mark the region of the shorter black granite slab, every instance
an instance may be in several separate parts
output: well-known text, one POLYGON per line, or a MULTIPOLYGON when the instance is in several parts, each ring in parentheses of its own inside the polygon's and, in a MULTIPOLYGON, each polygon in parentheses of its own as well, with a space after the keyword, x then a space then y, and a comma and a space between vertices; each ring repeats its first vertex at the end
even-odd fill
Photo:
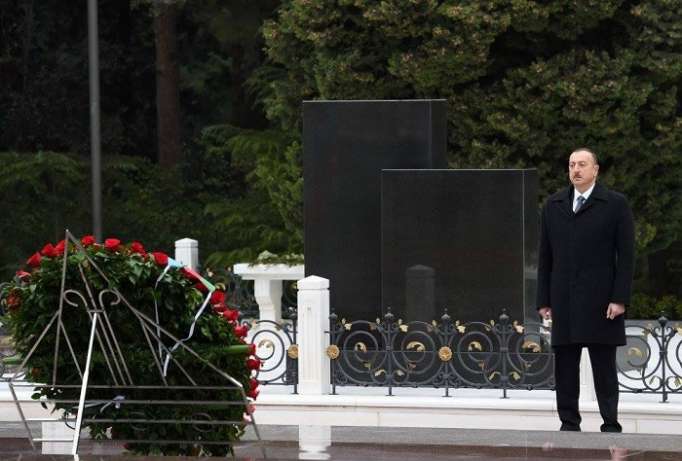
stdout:
POLYGON ((382 175, 382 307, 390 307, 395 315, 408 321, 440 319, 445 307, 453 319, 464 321, 486 321, 498 318, 504 308, 513 320, 524 321, 525 315, 536 321, 534 301, 538 214, 537 197, 537 175, 535 170, 383 170, 382 175))

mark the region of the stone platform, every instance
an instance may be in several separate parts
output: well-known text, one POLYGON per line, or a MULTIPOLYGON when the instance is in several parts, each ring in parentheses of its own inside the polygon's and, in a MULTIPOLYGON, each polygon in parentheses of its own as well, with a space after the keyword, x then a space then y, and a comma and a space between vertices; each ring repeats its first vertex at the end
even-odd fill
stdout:
MULTIPOLYGON (((563 433, 552 431, 535 431, 501 430, 392 428, 333 426, 277 426, 261 425, 260 431, 265 443, 267 460, 313 459, 339 461, 389 460, 412 461, 442 460, 513 461, 518 460, 535 461, 554 460, 669 461, 682 459, 682 438, 663 435, 577 433, 563 433)), ((4 425, 0 442, 0 461, 21 461, 74 460, 71 455, 43 455, 31 451, 27 441, 20 437, 19 428, 4 425)), ((139 457, 122 454, 120 450, 110 449, 104 450, 93 442, 85 443, 77 460, 88 461, 187 460, 192 458, 166 457, 139 457)), ((241 445, 236 450, 236 460, 253 461, 263 459, 252 432, 247 432, 241 445)))
MULTIPOLYGON (((378 427, 404 427, 454 429, 513 429, 538 431, 558 429, 559 423, 554 392, 537 390, 531 391, 508 391, 509 398, 503 400, 501 390, 460 389, 451 391, 451 397, 443 397, 443 391, 434 389, 393 389, 394 396, 387 396, 388 391, 384 388, 345 387, 339 389, 340 395, 292 395, 288 389, 269 386, 259 397, 257 403, 256 421, 260 424, 275 425, 298 425, 303 424, 378 427)), ((668 403, 660 403, 661 396, 620 393, 619 418, 625 433, 636 434, 659 434, 682 435, 682 394, 671 395, 668 403)), ((580 404, 583 431, 598 432, 602 423, 597 403, 587 394, 580 404)))

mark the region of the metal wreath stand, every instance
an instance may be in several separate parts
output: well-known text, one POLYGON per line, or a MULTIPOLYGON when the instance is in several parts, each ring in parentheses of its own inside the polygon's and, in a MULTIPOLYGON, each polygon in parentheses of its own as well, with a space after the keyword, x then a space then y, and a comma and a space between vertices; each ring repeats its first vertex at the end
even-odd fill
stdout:
MULTIPOLYGON (((72 442, 71 454, 78 455, 82 423, 124 423, 133 425, 148 424, 190 424, 200 432, 209 432, 211 427, 240 424, 252 425, 263 457, 267 458, 264 446, 243 386, 240 382, 202 357, 182 341, 132 305, 117 289, 112 287, 108 278, 89 256, 82 245, 67 229, 65 241, 74 245, 109 288, 105 288, 95 295, 80 262, 78 267, 87 297, 79 291, 65 288, 68 251, 64 251, 59 307, 29 351, 16 372, 9 374, 8 385, 32 448, 36 450, 35 442, 72 442), (106 307, 122 304, 138 321, 163 384, 158 386, 136 385, 127 365, 108 316, 106 307), (90 406, 113 405, 117 407, 124 404, 183 406, 201 405, 222 407, 244 406, 247 417, 242 420, 213 420, 207 413, 194 414, 191 419, 150 419, 140 411, 140 418, 114 419, 84 418, 84 410, 90 406), (128 390, 188 390, 237 391, 242 399, 235 400, 127 400, 121 396, 106 400, 87 400, 89 389, 109 389, 113 392, 128 390), (51 384, 35 384, 25 382, 25 366, 47 333, 52 327, 56 328, 56 334, 51 384), (79 364, 69 336, 63 322, 64 303, 77 308, 82 307, 86 309, 91 323, 86 361, 82 368, 79 364), (226 381, 225 386, 201 386, 173 356, 173 350, 180 348, 226 381), (76 417, 46 418, 26 418, 21 403, 78 403, 76 417), (34 438, 28 422, 74 422, 74 439, 46 438, 34 438), (57 379, 57 367, 62 335, 74 364, 82 380, 80 385, 59 385, 57 379), (16 388, 31 388, 68 389, 80 388, 80 396, 77 401, 51 398, 45 398, 38 400, 17 398, 16 388), (91 364, 95 342, 100 347, 113 384, 98 385, 89 383, 91 364), (163 361, 173 361, 190 385, 181 386, 167 384, 163 361), (174 345, 172 350, 163 343, 162 338, 172 341, 174 345)), ((238 441, 165 440, 133 439, 115 441, 119 443, 143 443, 169 445, 173 444, 236 445, 238 441)))

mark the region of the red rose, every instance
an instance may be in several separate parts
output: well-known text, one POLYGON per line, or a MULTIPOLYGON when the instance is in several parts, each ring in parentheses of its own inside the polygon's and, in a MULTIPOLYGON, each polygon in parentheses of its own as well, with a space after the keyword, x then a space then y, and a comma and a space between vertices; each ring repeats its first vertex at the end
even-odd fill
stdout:
POLYGON ((146 252, 143 246, 140 242, 134 241, 130 244, 130 249, 132 253, 135 253, 144 256, 146 256, 146 252))
POLYGON ((258 390, 260 389, 252 389, 247 392, 246 393, 247 396, 253 399, 256 399, 258 396, 260 391, 258 390))
POLYGON ((58 256, 57 252, 55 249, 52 244, 49 243, 45 245, 41 251, 41 254, 46 257, 53 258, 58 256))
POLYGON ((214 311, 215 312, 221 315, 228 309, 226 305, 224 304, 217 304, 212 306, 214 311))
POLYGON ((92 235, 88 235, 83 237, 82 236, 81 241, 82 245, 86 247, 95 244, 96 241, 94 236, 92 235))
POLYGON ((18 310, 21 304, 21 300, 20 296, 14 293, 11 293, 7 298, 7 305, 8 309, 12 312, 18 310))
POLYGON ((260 368, 261 366, 261 361, 258 359, 251 358, 247 359, 246 364, 247 369, 252 370, 256 370, 260 368))
POLYGON ((222 313, 222 315, 226 320, 230 321, 234 321, 238 320, 239 316, 239 311, 226 308, 222 313))
POLYGON ((224 304, 225 298, 225 292, 217 290, 211 294, 211 296, 210 301, 211 305, 215 305, 224 304))
POLYGON ((118 239, 114 238, 109 238, 105 240, 104 245, 107 250, 114 251, 118 251, 122 242, 118 239))
POLYGON ((251 378, 249 382, 249 390, 253 390, 257 388, 259 385, 260 384, 258 380, 254 378, 251 378))
POLYGON ((42 259, 40 253, 36 252, 26 261, 27 265, 33 268, 36 268, 40 266, 41 260, 42 259))
POLYGON ((208 293, 208 289, 203 283, 199 282, 194 285, 194 286, 197 290, 203 293, 208 293))
POLYGON ((257 348, 256 344, 251 343, 250 345, 249 343, 249 355, 256 355, 257 351, 257 348))
POLYGON ((152 255, 157 265, 164 267, 167 266, 169 257, 164 253, 162 252, 153 252, 152 255))
POLYGON ((235 327, 234 330, 235 335, 241 338, 246 336, 248 332, 248 328, 244 325, 239 325, 235 327))
POLYGON ((21 280, 23 280, 27 278, 30 278, 30 273, 27 272, 22 270, 20 270, 16 272, 16 276, 21 280))
POLYGON ((57 244, 54 248, 58 256, 62 256, 64 254, 65 248, 66 247, 65 240, 61 240, 61 241, 57 243, 57 244))

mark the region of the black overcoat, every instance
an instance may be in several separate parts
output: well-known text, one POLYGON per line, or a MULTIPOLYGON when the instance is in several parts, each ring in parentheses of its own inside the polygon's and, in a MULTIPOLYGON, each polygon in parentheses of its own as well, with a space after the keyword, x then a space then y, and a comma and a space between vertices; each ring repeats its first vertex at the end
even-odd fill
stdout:
POLYGON ((605 318, 609 302, 629 304, 630 300, 634 263, 634 229, 632 213, 625 196, 596 184, 588 199, 577 213, 573 212, 573 185, 549 197, 542 210, 540 245, 539 249, 537 307, 549 306, 552 310, 552 345, 581 344, 602 344, 625 345, 624 315, 612 320, 605 318))

